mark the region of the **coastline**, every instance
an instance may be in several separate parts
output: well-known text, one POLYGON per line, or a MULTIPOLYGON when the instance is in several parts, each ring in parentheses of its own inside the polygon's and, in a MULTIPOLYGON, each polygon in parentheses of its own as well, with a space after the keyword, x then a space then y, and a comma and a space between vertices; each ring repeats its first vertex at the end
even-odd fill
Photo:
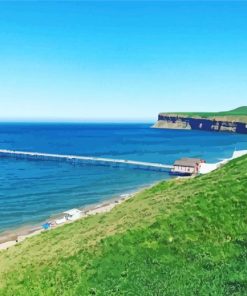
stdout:
MULTIPOLYGON (((98 214, 106 213, 110 211, 115 207, 125 201, 129 199, 134 197, 139 193, 154 186, 159 183, 163 180, 170 180, 170 178, 157 181, 151 184, 141 186, 136 190, 130 193, 124 193, 120 195, 98 203, 78 208, 82 211, 80 218, 73 221, 67 221, 63 223, 58 225, 54 223, 56 219, 61 217, 62 213, 48 220, 53 223, 52 227, 50 229, 46 230, 42 227, 42 222, 40 226, 36 225, 21 228, 15 230, 3 232, 4 235, 0 234, 0 252, 23 241, 27 238, 39 234, 44 231, 49 231, 58 227, 86 218, 86 217, 98 214)), ((239 151, 234 151, 233 156, 230 158, 225 159, 217 163, 211 164, 206 163, 202 173, 200 174, 207 174, 219 168, 227 163, 231 160, 235 159, 247 154, 247 150, 241 150, 239 151)), ((194 176, 189 177, 176 177, 176 179, 185 178, 190 178, 194 176)))
MULTIPOLYGON (((66 224, 73 223, 78 220, 83 219, 90 216, 98 214, 106 213, 112 210, 113 208, 127 200, 134 197, 137 194, 147 189, 152 187, 163 180, 160 180, 148 185, 142 186, 136 190, 130 193, 124 193, 116 197, 111 198, 94 204, 77 208, 82 211, 80 218, 73 221, 67 221, 64 223, 59 225, 53 224, 53 226, 48 230, 43 229, 42 225, 44 222, 39 225, 27 225, 16 229, 4 231, 0 236, 0 252, 20 243, 26 239, 39 234, 46 231, 51 231, 66 224)), ((46 219, 52 222, 55 222, 57 218, 62 216, 62 213, 55 215, 50 219, 46 219)))

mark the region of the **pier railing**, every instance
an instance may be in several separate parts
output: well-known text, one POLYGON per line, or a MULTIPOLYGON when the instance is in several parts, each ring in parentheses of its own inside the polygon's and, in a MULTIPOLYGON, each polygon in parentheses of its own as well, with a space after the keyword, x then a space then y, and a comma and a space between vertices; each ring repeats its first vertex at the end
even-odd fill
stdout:
POLYGON ((173 166, 165 164, 149 162, 135 161, 131 160, 113 159, 109 158, 91 157, 74 155, 70 155, 54 154, 34 152, 29 152, 9 150, 0 150, 0 157, 9 157, 19 159, 42 160, 66 161, 66 162, 96 165, 100 165, 118 167, 124 167, 129 166, 135 168, 154 170, 163 171, 169 171, 173 166))

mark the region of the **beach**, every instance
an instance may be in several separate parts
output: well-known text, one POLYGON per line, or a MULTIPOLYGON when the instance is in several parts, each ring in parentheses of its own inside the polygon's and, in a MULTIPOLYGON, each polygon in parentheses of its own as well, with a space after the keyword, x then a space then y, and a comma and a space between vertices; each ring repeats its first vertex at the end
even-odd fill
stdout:
POLYGON ((120 195, 118 198, 113 198, 103 203, 98 204, 85 207, 82 210, 80 218, 74 221, 67 220, 66 222, 59 225, 55 224, 56 218, 49 220, 52 224, 52 226, 49 230, 45 230, 42 226, 27 226, 18 230, 9 231, 4 233, 0 236, 0 251, 8 248, 20 243, 26 239, 39 234, 45 231, 51 231, 66 224, 72 223, 79 220, 93 215, 106 213, 110 211, 115 207, 125 201, 133 197, 138 193, 152 186, 147 186, 144 188, 142 188, 134 193, 128 193, 120 195))
MULTIPOLYGON (((26 239, 39 234, 46 231, 51 231, 56 228, 64 226, 65 224, 69 224, 79 220, 93 215, 106 213, 111 211, 112 209, 129 199, 135 197, 135 195, 139 193, 160 183, 160 180, 149 185, 143 186, 134 192, 130 193, 124 193, 117 197, 114 197, 102 203, 98 203, 93 205, 89 205, 82 208, 78 207, 81 211, 81 215, 79 219, 72 221, 67 220, 66 222, 60 224, 56 224, 55 221, 60 218, 63 217, 62 213, 53 217, 50 219, 48 219, 52 226, 50 229, 46 230, 41 226, 45 221, 39 225, 29 225, 25 227, 16 230, 8 231, 0 235, 0 251, 7 249, 15 245, 20 243, 26 239)), ((177 177, 174 179, 186 179, 194 177, 192 176, 188 177, 177 177)))

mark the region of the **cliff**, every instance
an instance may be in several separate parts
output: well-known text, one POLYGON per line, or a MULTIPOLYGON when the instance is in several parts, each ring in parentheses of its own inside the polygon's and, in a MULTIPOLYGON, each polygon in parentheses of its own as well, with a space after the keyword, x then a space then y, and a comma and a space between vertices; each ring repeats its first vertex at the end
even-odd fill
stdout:
POLYGON ((214 113, 159 113, 158 120, 154 126, 154 128, 175 129, 200 130, 208 131, 229 132, 240 133, 247 134, 247 107, 241 107, 230 111, 214 113))

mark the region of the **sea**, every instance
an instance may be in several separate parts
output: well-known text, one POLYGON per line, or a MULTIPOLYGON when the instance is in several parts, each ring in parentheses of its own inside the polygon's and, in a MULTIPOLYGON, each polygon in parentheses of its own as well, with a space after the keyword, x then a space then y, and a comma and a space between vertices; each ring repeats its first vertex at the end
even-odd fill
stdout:
MULTIPOLYGON (((223 159, 231 157, 234 150, 247 149, 247 135, 198 131, 176 130, 154 129, 150 128, 151 123, 47 123, 0 123, 0 149, 5 149, 49 153, 77 155, 152 162, 171 164, 177 159, 184 157, 198 157, 210 162, 217 162, 223 159)), ((108 166, 84 165, 77 165, 64 162, 0 158, 0 233, 28 225, 38 225, 48 220, 55 215, 69 209, 85 207, 106 201, 133 192, 162 180, 170 178, 169 173, 156 171, 123 167, 119 168, 108 166)))

